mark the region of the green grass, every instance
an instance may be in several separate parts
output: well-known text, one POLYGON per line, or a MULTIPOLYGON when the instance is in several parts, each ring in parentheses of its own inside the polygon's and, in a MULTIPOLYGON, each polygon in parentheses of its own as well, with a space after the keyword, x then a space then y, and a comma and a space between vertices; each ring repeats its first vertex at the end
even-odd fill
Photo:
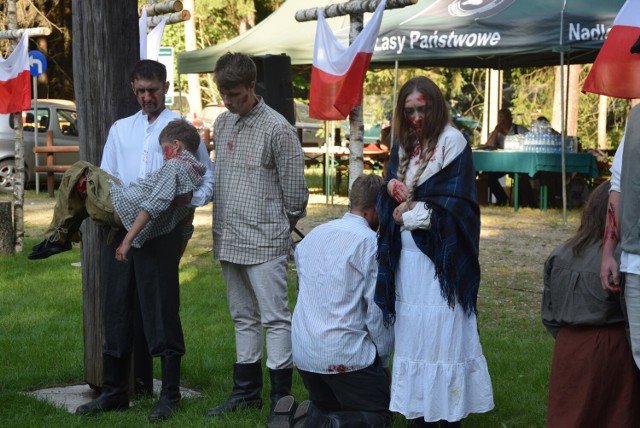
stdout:
MULTIPOLYGON (((49 427, 66 426, 127 427, 147 424, 147 416, 154 405, 154 398, 136 401, 131 411, 82 418, 23 394, 39 388, 83 383, 83 337, 81 269, 70 265, 80 259, 78 248, 55 257, 39 261, 27 261, 28 249, 39 241, 43 226, 49 218, 34 218, 32 205, 26 203, 26 235, 23 254, 0 257, 0 418, 3 427, 49 427)), ((483 277, 479 297, 479 326, 482 344, 492 378, 496 408, 487 414, 470 415, 464 422, 465 428, 506 427, 545 427, 548 378, 553 342, 539 320, 542 279, 542 264, 550 251, 574 230, 579 212, 569 212, 569 225, 564 225, 560 212, 522 209, 517 214, 507 208, 482 208, 481 264, 483 277)), ((235 357, 233 327, 227 307, 225 287, 218 263, 211 258, 210 205, 203 215, 205 226, 196 224, 196 232, 181 263, 181 313, 186 343, 186 354, 183 361, 182 384, 203 392, 203 398, 183 399, 179 413, 163 425, 175 426, 264 427, 268 406, 259 411, 247 411, 216 419, 206 418, 206 409, 226 399, 232 385, 232 366, 235 357)), ((309 216, 298 225, 305 234, 315 224, 342 215, 346 207, 318 204, 309 206, 309 216)), ((296 372, 293 391, 299 402, 308 396, 296 372)), ((294 308, 296 280, 293 267, 290 271, 290 306, 294 308)), ((396 414, 394 427, 405 426, 404 418, 396 414)), ((47 200, 27 192, 27 202, 47 200)), ((263 398, 268 404, 268 388, 264 388, 263 398)), ((268 387, 268 374, 265 370, 264 382, 268 387)), ((154 375, 160 375, 157 360, 154 375)))

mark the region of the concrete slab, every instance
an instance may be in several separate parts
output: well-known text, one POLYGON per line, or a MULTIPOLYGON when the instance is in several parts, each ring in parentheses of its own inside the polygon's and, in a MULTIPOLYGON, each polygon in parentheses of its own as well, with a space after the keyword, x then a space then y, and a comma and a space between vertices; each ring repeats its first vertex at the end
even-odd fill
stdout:
MULTIPOLYGON (((26 395, 30 395, 40 400, 48 402, 58 407, 66 409, 69 413, 74 413, 78 406, 90 402, 97 396, 96 391, 92 390, 87 384, 75 385, 48 388, 26 393, 26 395)), ((180 387, 182 398, 194 398, 201 397, 204 395, 197 391, 182 387, 180 387)), ((161 382, 154 378, 154 394, 158 397, 161 387, 161 382)))

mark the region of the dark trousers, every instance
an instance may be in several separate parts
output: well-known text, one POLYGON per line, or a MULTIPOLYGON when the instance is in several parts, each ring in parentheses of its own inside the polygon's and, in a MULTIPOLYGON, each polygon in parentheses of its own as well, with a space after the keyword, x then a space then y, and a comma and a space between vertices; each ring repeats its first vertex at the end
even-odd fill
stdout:
POLYGON ((118 232, 110 245, 107 241, 108 229, 103 229, 103 238, 101 288, 102 312, 105 335, 103 353, 119 358, 125 358, 133 349, 134 327, 134 316, 136 309, 136 293, 139 300, 142 323, 150 354, 154 356, 166 356, 183 355, 185 351, 184 341, 179 312, 179 284, 178 267, 181 251, 182 235, 180 227, 176 227, 172 232, 147 241, 140 249, 132 248, 127 263, 118 262, 115 258, 115 252, 127 231, 118 232))
POLYGON ((488 184, 491 194, 495 197, 497 205, 506 205, 508 202, 508 196, 499 181, 499 179, 506 175, 506 173, 498 172, 489 172, 488 175, 488 184))
MULTIPOLYGON (((488 183, 490 191, 496 199, 496 205, 507 205, 509 198, 499 181, 500 178, 506 175, 506 173, 498 172, 488 173, 488 183)), ((527 174, 520 173, 518 178, 519 184, 518 188, 519 194, 519 205, 524 206, 535 207, 535 199, 531 185, 527 174)))
POLYGON ((297 369, 309 394, 309 399, 322 413, 329 413, 343 411, 359 411, 389 413, 389 406, 390 400, 389 379, 383 370, 377 362, 366 368, 352 372, 336 374, 320 374, 297 369))

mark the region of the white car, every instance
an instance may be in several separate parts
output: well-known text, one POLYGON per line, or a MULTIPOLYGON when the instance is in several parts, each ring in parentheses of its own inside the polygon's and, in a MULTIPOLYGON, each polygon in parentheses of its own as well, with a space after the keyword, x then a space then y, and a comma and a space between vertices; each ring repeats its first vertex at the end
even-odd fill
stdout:
MULTIPOLYGON (((53 134, 53 142, 55 146, 79 146, 76 107, 72 101, 50 99, 38 100, 38 110, 36 115, 33 109, 22 112, 24 137, 25 183, 35 183, 35 175, 33 171, 35 164, 35 156, 33 152, 35 137, 34 129, 38 129, 38 146, 46 146, 47 131, 51 130, 53 134)), ((14 127, 14 119, 12 114, 0 114, 0 192, 9 193, 13 191, 13 177, 15 166, 15 147, 16 133, 14 127)), ((60 153, 55 155, 55 165, 70 165, 79 160, 79 153, 60 153)), ((46 154, 39 154, 39 165, 46 165, 46 154)))

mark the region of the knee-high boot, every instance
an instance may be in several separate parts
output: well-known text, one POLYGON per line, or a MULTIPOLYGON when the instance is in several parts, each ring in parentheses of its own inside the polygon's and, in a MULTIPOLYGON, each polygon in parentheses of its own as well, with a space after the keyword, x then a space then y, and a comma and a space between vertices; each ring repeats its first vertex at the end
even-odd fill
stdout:
POLYGON ((178 408, 181 397, 179 384, 180 380, 180 372, 181 356, 166 356, 161 357, 162 377, 162 387, 159 400, 147 419, 151 422, 168 419, 178 408))
POLYGON ((267 421, 268 428, 284 426, 283 422, 288 421, 295 411, 296 405, 294 398, 291 394, 293 368, 287 368, 283 369, 269 369, 271 389, 270 392, 270 399, 271 403, 270 412, 267 421))
POLYGON ((271 388, 270 392, 271 410, 272 411, 278 401, 282 398, 291 394, 293 368, 287 368, 283 369, 269 369, 271 388))
POLYGON ((130 366, 130 357, 117 358, 103 353, 103 370, 104 376, 101 394, 94 400, 86 404, 79 406, 76 410, 76 414, 82 415, 93 414, 108 411, 128 409, 129 405, 128 386, 130 366))
POLYGON ((390 412, 347 411, 340 411, 323 414, 327 418, 322 428, 358 428, 363 427, 380 428, 389 427, 392 423, 392 417, 390 412))
POLYGON ((261 361, 247 364, 234 364, 233 372, 233 377, 234 385, 230 396, 226 401, 219 405, 208 410, 208 416, 218 416, 230 412, 245 408, 251 408, 260 409, 262 406, 261 392, 262 388, 262 372, 261 361))

